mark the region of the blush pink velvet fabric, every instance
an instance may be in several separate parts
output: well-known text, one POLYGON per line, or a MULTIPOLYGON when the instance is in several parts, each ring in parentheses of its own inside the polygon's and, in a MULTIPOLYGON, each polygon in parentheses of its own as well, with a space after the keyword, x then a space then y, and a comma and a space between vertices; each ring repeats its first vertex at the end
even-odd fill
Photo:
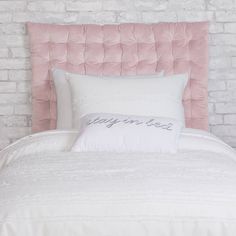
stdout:
POLYGON ((185 92, 183 100, 185 110, 186 126, 206 130, 208 129, 208 104, 207 99, 208 95, 207 90, 208 66, 208 22, 198 22, 196 23, 168 23, 146 24, 96 25, 56 25, 48 24, 28 23, 28 31, 30 36, 31 56, 33 77, 32 80, 32 103, 33 107, 32 124, 32 128, 34 132, 42 131, 56 128, 57 111, 56 110, 56 98, 49 70, 54 67, 65 69, 69 71, 83 74, 96 75, 123 75, 152 74, 163 70, 168 74, 189 72, 190 79, 185 92))

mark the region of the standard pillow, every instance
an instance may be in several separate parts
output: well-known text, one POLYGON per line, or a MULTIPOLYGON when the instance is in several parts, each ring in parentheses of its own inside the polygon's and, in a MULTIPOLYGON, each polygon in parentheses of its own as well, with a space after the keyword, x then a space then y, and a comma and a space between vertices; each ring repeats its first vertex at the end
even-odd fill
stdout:
POLYGON ((68 80, 70 85, 72 98, 73 116, 73 127, 78 129, 80 118, 85 115, 92 113, 113 113, 131 115, 146 116, 167 117, 181 121, 183 125, 185 124, 184 109, 182 102, 182 96, 188 80, 188 74, 175 75, 166 77, 154 78, 144 78, 136 79, 136 77, 131 77, 126 79, 112 78, 108 80, 103 78, 89 77, 83 77, 70 73, 66 73, 66 77, 68 80))
POLYGON ((72 121, 72 105, 71 94, 69 84, 67 80, 65 78, 65 71, 56 69, 52 69, 52 76, 56 92, 57 100, 57 129, 71 129, 73 128, 72 121))
POLYGON ((81 118, 80 123, 81 128, 80 129, 79 135, 72 148, 71 151, 76 152, 148 152, 171 153, 175 153, 177 150, 179 137, 182 126, 180 122, 173 119, 156 117, 136 116, 132 116, 124 115, 99 113, 101 114, 89 114, 81 118))
MULTIPOLYGON (((67 71, 54 68, 53 70, 52 68, 52 77, 54 82, 57 98, 57 129, 69 129, 73 128, 72 115, 72 109, 71 94, 68 82, 66 79, 66 72, 67 71)), ((164 72, 160 72, 160 73, 153 75, 148 75, 126 76, 115 76, 111 77, 111 76, 104 77, 102 78, 108 79, 113 78, 126 79, 131 77, 134 78, 140 78, 138 79, 147 78, 154 78, 163 76, 164 72)), ((86 75, 74 74, 80 78, 94 78, 98 79, 97 77, 93 76, 88 76, 86 75)))

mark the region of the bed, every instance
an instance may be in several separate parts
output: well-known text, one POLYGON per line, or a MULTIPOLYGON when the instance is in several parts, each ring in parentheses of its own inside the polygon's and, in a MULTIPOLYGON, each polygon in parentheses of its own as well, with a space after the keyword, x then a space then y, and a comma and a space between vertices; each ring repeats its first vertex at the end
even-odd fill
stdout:
POLYGON ((17 141, 0 152, 0 236, 53 236, 57 235, 84 236, 126 235, 145 236, 163 235, 168 236, 204 236, 208 235, 221 236, 234 236, 236 232, 236 152, 222 141, 208 132, 207 89, 207 72, 208 64, 207 41, 208 25, 205 21, 198 23, 164 23, 148 25, 143 24, 101 25, 86 25, 68 26, 29 23, 28 27, 31 38, 32 68, 33 72, 32 88, 33 98, 33 134, 17 141), (183 96, 186 127, 181 128, 176 153, 114 152, 71 152, 71 147, 79 135, 77 130, 56 130, 57 112, 57 98, 49 70, 55 66, 76 73, 92 75, 141 75, 157 73, 163 70, 169 75, 188 71, 190 77, 183 96))

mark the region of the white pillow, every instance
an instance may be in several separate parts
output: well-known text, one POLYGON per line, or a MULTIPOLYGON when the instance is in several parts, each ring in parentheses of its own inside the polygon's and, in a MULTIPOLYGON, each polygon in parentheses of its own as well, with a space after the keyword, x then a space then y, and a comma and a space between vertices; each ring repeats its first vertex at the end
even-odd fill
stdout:
POLYGON ((72 105, 71 94, 69 84, 65 77, 65 71, 57 69, 52 69, 53 80, 55 87, 57 99, 57 129, 71 129, 72 127, 72 105))
POLYGON ((76 152, 148 152, 171 153, 177 152, 179 136, 182 126, 180 122, 173 119, 156 117, 133 116, 99 113, 101 114, 90 114, 81 118, 80 124, 81 126, 79 135, 72 148, 71 151, 76 152))
MULTIPOLYGON (((69 85, 67 80, 66 79, 66 72, 67 71, 54 68, 53 70, 52 68, 52 75, 56 91, 57 99, 57 129, 69 129, 73 128, 72 121, 72 112, 71 95, 69 85)), ((148 75, 126 76, 116 76, 110 77, 112 76, 102 77, 106 79, 115 78, 119 79, 138 78, 140 79, 145 78, 154 78, 158 77, 163 76, 164 72, 163 72, 153 75, 148 75)), ((94 78, 99 79, 95 76, 89 76, 85 75, 75 74, 79 78, 94 78)))
POLYGON ((72 98, 73 116, 73 127, 78 128, 79 126, 79 121, 82 116, 92 113, 113 113, 130 115, 166 117, 172 118, 180 121, 185 125, 184 110, 182 102, 182 96, 188 80, 188 74, 175 75, 166 77, 154 78, 144 78, 136 79, 136 77, 131 77, 126 79, 110 78, 109 80, 101 78, 99 79, 95 77, 83 77, 73 74, 65 73, 70 85, 72 98))

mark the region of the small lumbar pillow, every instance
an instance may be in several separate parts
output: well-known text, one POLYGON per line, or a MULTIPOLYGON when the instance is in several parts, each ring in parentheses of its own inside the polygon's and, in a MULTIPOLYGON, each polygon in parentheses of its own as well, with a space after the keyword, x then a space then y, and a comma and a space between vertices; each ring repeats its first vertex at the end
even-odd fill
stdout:
POLYGON ((181 122, 170 118, 168 118, 124 115, 114 114, 99 113, 95 114, 89 114, 81 118, 80 123, 80 129, 78 137, 70 151, 77 152, 124 152, 165 153, 175 153, 178 148, 178 143, 180 132, 182 128, 181 122))
MULTIPOLYGON (((66 73, 68 73, 67 71, 59 69, 54 68, 53 70, 52 68, 52 76, 55 87, 57 98, 57 129, 69 129, 73 128, 72 117, 72 105, 71 94, 69 84, 66 78, 66 73)), ((151 78, 155 78, 163 76, 164 72, 162 72, 155 74, 151 75, 147 75, 127 76, 105 76, 101 78, 108 79, 126 79, 133 78, 140 79, 147 78, 145 79, 151 78)), ((92 76, 77 74, 73 74, 78 78, 83 79, 92 78, 96 80, 100 80, 100 77, 96 76, 92 76)))
POLYGON ((183 93, 188 80, 188 74, 175 75, 166 77, 153 78, 142 78, 138 79, 135 77, 131 77, 126 79, 114 78, 107 79, 92 77, 83 77, 73 74, 65 73, 70 85, 72 98, 73 120, 73 127, 78 129, 80 119, 81 117, 91 113, 111 113, 131 115, 146 116, 169 117, 181 121, 185 125, 184 109, 182 101, 183 93))

